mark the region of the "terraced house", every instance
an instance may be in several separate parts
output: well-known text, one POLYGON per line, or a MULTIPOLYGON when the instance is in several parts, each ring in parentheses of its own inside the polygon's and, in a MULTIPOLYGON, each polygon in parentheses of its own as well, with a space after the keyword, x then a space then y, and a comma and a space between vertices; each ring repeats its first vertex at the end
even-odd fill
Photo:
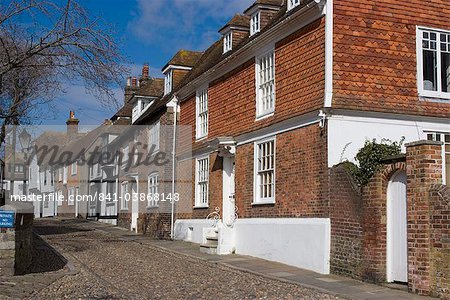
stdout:
MULTIPOLYGON (((429 272, 430 260, 415 261, 420 225, 416 224, 412 199, 416 199, 416 190, 408 190, 408 203, 406 199, 406 182, 414 187, 414 155, 430 146, 440 157, 433 157, 433 181, 445 187, 450 172, 448 148, 443 147, 438 141, 449 143, 450 123, 450 26, 448 22, 449 8, 446 1, 400 3, 388 0, 359 2, 354 0, 258 0, 242 14, 236 15, 219 31, 222 37, 205 51, 192 66, 170 70, 170 64, 165 70, 165 95, 160 103, 177 105, 180 115, 178 124, 192 127, 192 152, 177 148, 177 171, 192 168, 192 194, 180 193, 192 204, 192 212, 176 214, 174 238, 198 243, 203 251, 221 254, 240 253, 277 261, 326 274, 333 272, 373 281, 408 282, 410 290, 425 294, 445 292, 445 283, 431 284, 429 272), (351 160, 368 139, 389 139, 397 142, 403 137, 408 142, 428 139, 430 144, 408 144, 406 162, 394 164, 395 168, 385 174, 376 193, 384 193, 384 198, 376 206, 354 203, 344 197, 345 206, 340 207, 338 201, 342 191, 336 191, 336 181, 332 181, 334 167, 347 158, 351 160), (380 220, 374 221, 362 217, 371 210, 380 220), (185 71, 184 77, 175 85, 177 71, 185 71), (413 228, 419 228, 418 235, 413 234, 413 228)), ((441 235, 448 235, 449 223, 438 228, 445 228, 441 235)))
POLYGON ((411 292, 441 296, 448 292, 450 284, 442 274, 449 274, 450 192, 447 185, 450 180, 450 26, 448 20, 450 10, 446 1, 397 3, 389 0, 359 2, 354 0, 259 0, 218 30, 222 37, 203 52, 180 50, 163 68, 164 79, 150 78, 148 65, 144 66, 141 78, 128 78, 124 105, 111 119, 113 126, 124 125, 124 129, 107 131, 95 138, 104 151, 120 153, 114 163, 91 168, 90 191, 116 194, 119 202, 95 203, 88 215, 108 219, 114 224, 158 238, 172 238, 197 243, 201 251, 223 255, 234 253, 250 255, 307 269, 323 274, 336 273, 370 281, 407 283, 411 292), (351 161, 368 139, 399 141, 404 138, 406 155, 389 159, 364 188, 359 189, 341 163, 347 159, 351 161), (157 167, 135 164, 137 154, 151 151, 154 158, 159 152, 175 156, 176 163, 157 167), (133 201, 133 195, 169 194, 179 192, 181 201, 172 209, 169 204, 150 201, 133 201), (189 128, 189 133, 177 131, 177 127, 189 128))

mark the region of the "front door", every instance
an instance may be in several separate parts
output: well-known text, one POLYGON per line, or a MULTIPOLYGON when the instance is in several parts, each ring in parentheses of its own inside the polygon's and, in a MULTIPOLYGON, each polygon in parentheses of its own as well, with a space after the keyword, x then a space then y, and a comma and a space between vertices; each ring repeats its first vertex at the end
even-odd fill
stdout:
POLYGON ((235 218, 235 161, 234 156, 223 157, 223 204, 222 213, 223 221, 224 225, 231 226, 234 224, 235 218))
POLYGON ((388 185, 387 196, 387 282, 408 282, 407 257, 407 210, 406 187, 406 174, 403 170, 393 175, 388 185))

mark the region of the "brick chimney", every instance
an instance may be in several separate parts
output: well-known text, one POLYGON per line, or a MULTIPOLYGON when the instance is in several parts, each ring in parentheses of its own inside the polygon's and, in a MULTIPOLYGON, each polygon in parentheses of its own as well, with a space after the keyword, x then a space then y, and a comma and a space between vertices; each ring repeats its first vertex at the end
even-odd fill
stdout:
POLYGON ((139 87, 139 82, 137 79, 137 77, 128 77, 127 80, 125 88, 124 99, 124 105, 128 103, 137 91, 139 87))
POLYGON ((78 136, 78 127, 79 121, 76 117, 75 119, 75 115, 74 111, 70 111, 70 115, 68 120, 66 121, 67 129, 67 136, 70 141, 78 136))
POLYGON ((143 65, 142 72, 142 79, 144 79, 144 80, 149 78, 149 65, 150 64, 146 63, 143 65))

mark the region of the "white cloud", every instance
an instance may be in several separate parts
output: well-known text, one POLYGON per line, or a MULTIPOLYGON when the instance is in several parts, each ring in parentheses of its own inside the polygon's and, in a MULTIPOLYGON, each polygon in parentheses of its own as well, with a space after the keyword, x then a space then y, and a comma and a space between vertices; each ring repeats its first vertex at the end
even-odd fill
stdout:
POLYGON ((145 0, 137 0, 138 4, 138 10, 136 16, 128 25, 128 30, 132 32, 136 37, 144 43, 150 45, 155 45, 173 53, 180 48, 185 48, 191 50, 203 50, 218 38, 217 32, 235 13, 241 13, 255 1, 253 0, 155 0, 151 1, 145 0))

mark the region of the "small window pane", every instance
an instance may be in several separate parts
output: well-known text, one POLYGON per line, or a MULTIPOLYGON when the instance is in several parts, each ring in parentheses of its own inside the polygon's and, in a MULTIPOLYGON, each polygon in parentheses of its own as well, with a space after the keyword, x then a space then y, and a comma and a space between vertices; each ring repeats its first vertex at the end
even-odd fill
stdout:
POLYGON ((436 53, 437 52, 433 51, 424 50, 423 53, 423 80, 424 78, 423 86, 424 90, 433 91, 437 91, 437 58, 436 53))
POLYGON ((442 88, 442 92, 450 92, 450 53, 441 53, 441 76, 442 88))

